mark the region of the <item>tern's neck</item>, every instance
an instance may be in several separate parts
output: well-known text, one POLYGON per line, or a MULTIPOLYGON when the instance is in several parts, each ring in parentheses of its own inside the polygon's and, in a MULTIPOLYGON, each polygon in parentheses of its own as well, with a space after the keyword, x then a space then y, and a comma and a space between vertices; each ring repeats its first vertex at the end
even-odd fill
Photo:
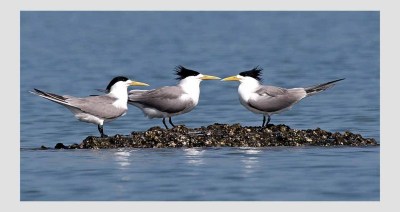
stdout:
POLYGON ((247 102, 250 97, 253 93, 257 91, 260 85, 260 83, 258 80, 252 79, 247 79, 249 80, 241 81, 239 86, 238 88, 238 92, 241 99, 246 101, 247 102))
POLYGON ((113 107, 114 106, 118 108, 127 110, 128 93, 127 88, 128 87, 119 86, 117 87, 112 88, 108 95, 114 97, 118 99, 113 103, 113 107))
POLYGON ((112 87, 109 93, 109 95, 114 97, 118 99, 119 100, 121 100, 121 102, 127 102, 128 98, 128 96, 127 87, 125 86, 115 86, 117 87, 112 87))
POLYGON ((198 97, 200 93, 200 84, 201 80, 200 79, 188 78, 184 78, 186 79, 182 79, 179 83, 178 86, 182 88, 184 92, 194 97, 198 97))

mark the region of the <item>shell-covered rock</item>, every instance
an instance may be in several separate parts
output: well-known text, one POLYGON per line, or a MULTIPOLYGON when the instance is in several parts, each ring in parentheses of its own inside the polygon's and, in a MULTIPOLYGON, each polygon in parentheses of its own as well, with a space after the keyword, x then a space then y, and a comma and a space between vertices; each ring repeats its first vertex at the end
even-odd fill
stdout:
POLYGON ((89 136, 79 144, 75 144, 68 146, 58 143, 55 148, 58 149, 92 149, 115 148, 121 148, 125 147, 132 148, 162 148, 191 147, 256 147, 279 146, 371 146, 380 145, 372 138, 364 138, 359 134, 354 134, 347 131, 342 134, 338 132, 329 132, 319 128, 315 129, 302 130, 292 129, 288 126, 284 125, 270 125, 266 128, 256 127, 244 127, 239 124, 228 125, 215 123, 206 127, 196 128, 188 128, 183 125, 180 125, 168 130, 160 127, 153 127, 143 132, 133 132, 129 135, 116 135, 112 137, 102 138, 93 136, 89 136))

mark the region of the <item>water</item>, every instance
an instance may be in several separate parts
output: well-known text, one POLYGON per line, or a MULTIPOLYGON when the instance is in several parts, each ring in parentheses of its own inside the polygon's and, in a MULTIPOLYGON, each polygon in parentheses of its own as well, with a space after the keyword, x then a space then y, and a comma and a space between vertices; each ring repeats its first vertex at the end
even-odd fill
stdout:
MULTIPOLYGON (((379 91, 379 12, 21 12, 21 49, 20 92, 21 200, 376 200, 380 200, 379 147, 357 148, 350 147, 336 148, 276 148, 136 149, 102 150, 34 150, 42 145, 52 147, 59 142, 66 144, 79 143, 88 135, 99 135, 95 125, 76 121, 67 109, 28 93, 30 89, 37 88, 56 93, 83 96, 99 93, 93 89, 104 88, 113 76, 122 75, 150 84, 152 88, 176 83, 173 68, 179 64, 206 74, 224 77, 231 76, 259 65, 263 68, 264 83, 284 87, 299 87, 313 85, 340 78, 347 78, 329 91, 303 100, 290 110, 272 117, 271 124, 283 123, 297 129, 322 129, 342 133, 346 130, 380 140, 379 91)), ((175 124, 184 124, 188 127, 198 127, 216 123, 239 123, 244 126, 262 125, 262 117, 249 112, 238 103, 237 82, 204 81, 201 85, 200 103, 192 112, 172 118, 175 124)), ((142 131, 154 126, 163 126, 160 119, 146 119, 140 110, 129 105, 129 111, 125 116, 104 125, 106 135, 128 134, 132 131, 142 131)))
POLYGON ((22 159, 36 161, 21 172, 21 176, 28 176, 33 179, 23 178, 21 182, 21 200, 153 200, 157 201, 180 200, 334 200, 377 200, 379 193, 379 185, 376 181, 379 177, 379 148, 207 148, 191 148, 189 149, 129 149, 107 150, 41 151, 24 150, 22 159))

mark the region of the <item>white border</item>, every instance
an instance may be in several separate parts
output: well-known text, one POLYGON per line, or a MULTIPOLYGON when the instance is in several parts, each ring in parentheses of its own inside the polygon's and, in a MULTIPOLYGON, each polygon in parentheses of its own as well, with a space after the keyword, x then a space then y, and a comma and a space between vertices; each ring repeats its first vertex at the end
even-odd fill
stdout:
POLYGON ((399 141, 394 134, 399 123, 397 110, 399 106, 397 99, 399 95, 393 92, 398 91, 397 80, 394 74, 399 71, 398 64, 394 62, 399 59, 399 12, 396 1, 382 0, 293 0, 260 1, 255 0, 245 1, 227 1, 205 0, 198 1, 180 0, 149 0, 143 1, 115 0, 111 1, 57 0, 22 0, 18 1, 2 1, 1 5, 0 22, 2 27, 1 34, 1 47, 2 99, 2 110, 6 120, 2 120, 2 134, 7 133, 6 137, 2 139, 3 150, 1 154, 2 175, 1 180, 1 208, 16 211, 34 211, 109 210, 130 210, 134 209, 153 210, 196 211, 228 209, 262 211, 270 210, 275 211, 279 210, 334 211, 390 211, 396 211, 399 207, 396 201, 398 197, 397 191, 399 178, 397 149, 399 141), (130 11, 135 10, 187 10, 191 11, 204 10, 229 10, 236 11, 249 10, 272 11, 291 10, 302 11, 323 11, 327 10, 352 11, 369 10, 380 11, 381 15, 381 128, 381 167, 381 200, 377 202, 237 202, 230 201, 226 202, 20 202, 19 189, 19 85, 19 12, 25 10, 77 10, 81 11, 92 10, 130 11), (4 113, 4 111, 12 111, 12 113, 4 113))

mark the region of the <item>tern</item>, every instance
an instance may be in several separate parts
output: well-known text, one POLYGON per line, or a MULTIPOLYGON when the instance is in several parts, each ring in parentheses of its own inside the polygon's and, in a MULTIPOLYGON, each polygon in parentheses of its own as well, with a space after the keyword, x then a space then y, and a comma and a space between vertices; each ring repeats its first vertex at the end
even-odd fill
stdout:
POLYGON ((34 94, 64 106, 72 112, 79 121, 91 123, 98 125, 98 130, 102 138, 107 137, 103 131, 103 126, 104 122, 109 122, 121 116, 125 115, 127 111, 128 91, 128 86, 148 86, 148 84, 136 81, 133 81, 123 76, 118 76, 111 80, 106 88, 107 94, 103 95, 97 95, 80 98, 67 95, 60 95, 47 92, 36 89, 33 91, 28 91, 34 94))
POLYGON ((306 97, 314 95, 334 86, 336 82, 344 80, 344 78, 331 81, 313 86, 302 88, 290 88, 290 89, 266 85, 261 85, 261 74, 262 68, 257 67, 250 70, 242 72, 237 75, 222 79, 222 81, 239 81, 240 83, 238 90, 240 103, 247 109, 256 114, 263 114, 263 122, 262 127, 267 126, 271 119, 270 115, 279 113, 289 109, 301 100, 306 97), (266 116, 269 117, 265 126, 266 116))
POLYGON ((175 126, 172 122, 171 117, 189 112, 195 108, 199 101, 200 89, 200 82, 203 80, 209 80, 222 79, 218 77, 209 75, 204 75, 196 71, 188 69, 182 66, 177 66, 175 70, 179 83, 175 86, 166 86, 150 90, 133 90, 129 91, 129 96, 128 103, 141 109, 145 116, 151 119, 154 118, 162 118, 163 125, 168 129, 165 119, 168 118, 170 123, 174 128, 175 126))

